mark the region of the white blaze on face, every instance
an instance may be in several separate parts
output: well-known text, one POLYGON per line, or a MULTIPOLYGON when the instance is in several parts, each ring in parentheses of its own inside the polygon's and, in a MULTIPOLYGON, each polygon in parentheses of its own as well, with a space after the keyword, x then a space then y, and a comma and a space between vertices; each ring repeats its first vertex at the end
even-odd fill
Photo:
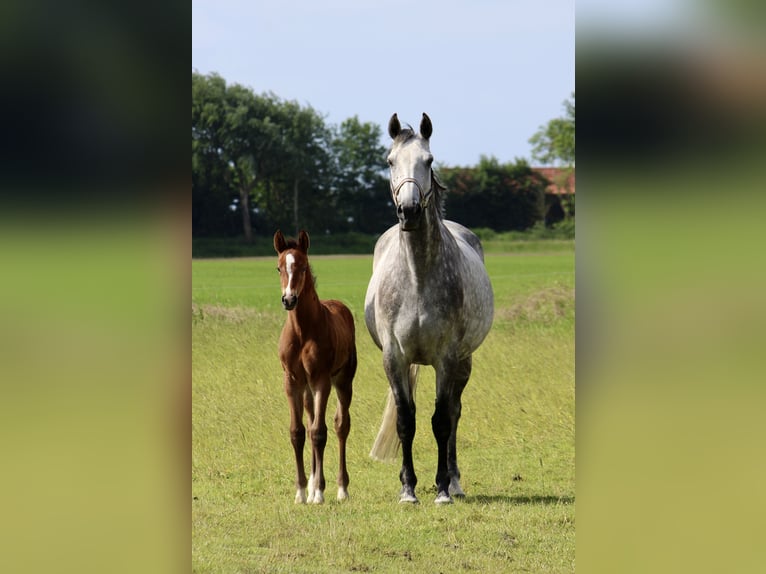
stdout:
POLYGON ((290 253, 287 253, 285 260, 286 272, 288 276, 287 286, 285 288, 284 292, 284 296, 289 298, 293 295, 291 286, 293 278, 293 273, 295 262, 294 256, 290 253))
POLYGON ((430 190, 431 161, 433 160, 428 142, 417 137, 399 146, 391 152, 388 158, 390 165, 390 174, 392 187, 397 190, 396 205, 409 205, 423 200, 430 190), (419 184, 421 189, 409 182, 398 187, 405 178, 415 179, 419 184))

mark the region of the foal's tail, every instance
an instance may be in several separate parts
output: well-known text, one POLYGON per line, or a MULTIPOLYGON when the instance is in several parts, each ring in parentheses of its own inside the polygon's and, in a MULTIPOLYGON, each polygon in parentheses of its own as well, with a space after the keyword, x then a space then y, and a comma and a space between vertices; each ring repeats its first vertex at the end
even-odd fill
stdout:
MULTIPOLYGON (((374 444, 370 452, 370 456, 374 459, 380 461, 394 461, 400 445, 397 429, 397 410, 392 391, 389 388, 387 403, 383 415, 383 419, 374 444)), ((409 370, 409 381, 410 393, 414 404, 415 396, 419 366, 416 364, 411 364, 409 370)))

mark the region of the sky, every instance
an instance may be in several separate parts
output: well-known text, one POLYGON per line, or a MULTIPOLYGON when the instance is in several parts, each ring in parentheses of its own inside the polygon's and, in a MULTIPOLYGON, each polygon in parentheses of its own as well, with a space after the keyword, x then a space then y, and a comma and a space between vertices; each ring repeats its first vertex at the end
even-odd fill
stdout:
POLYGON ((284 100, 294 100, 323 114, 327 123, 337 125, 351 116, 380 125, 384 137, 381 143, 390 143, 385 126, 394 111, 402 122, 417 128, 424 111, 431 118, 434 128, 430 148, 437 162, 452 166, 474 166, 484 154, 506 163, 521 157, 531 161, 530 137, 551 119, 565 115, 563 103, 575 89, 575 0, 322 0, 251 1, 243 0, 192 0, 192 68, 203 74, 218 73, 229 83, 243 84, 257 93, 272 92, 284 100))

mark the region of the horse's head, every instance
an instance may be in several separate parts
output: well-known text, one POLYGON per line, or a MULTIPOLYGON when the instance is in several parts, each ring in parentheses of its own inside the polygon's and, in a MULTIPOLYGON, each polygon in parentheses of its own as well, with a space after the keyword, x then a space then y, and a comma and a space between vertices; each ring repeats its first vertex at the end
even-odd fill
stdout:
POLYGON ((387 159, 390 167, 390 182, 392 195, 401 229, 407 231, 415 229, 419 226, 422 213, 429 205, 433 195, 431 166, 433 157, 430 151, 429 140, 432 133, 432 125, 429 117, 424 112, 420 126, 420 133, 416 134, 411 128, 402 128, 395 112, 388 123, 389 136, 394 140, 387 159))
POLYGON ((309 246, 309 235, 304 231, 300 230, 298 241, 291 239, 287 241, 279 229, 274 236, 274 247, 278 255, 278 265, 277 269, 280 275, 282 294, 281 300, 285 309, 289 311, 295 308, 306 281, 307 273, 310 273, 307 254, 309 246))

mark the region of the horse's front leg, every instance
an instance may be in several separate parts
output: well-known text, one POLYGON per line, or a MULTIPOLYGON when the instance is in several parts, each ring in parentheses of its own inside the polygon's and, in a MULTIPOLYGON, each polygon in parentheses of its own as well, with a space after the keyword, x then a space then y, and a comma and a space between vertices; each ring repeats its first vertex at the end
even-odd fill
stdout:
POLYGON ((325 479, 323 467, 323 457, 327 439, 327 428, 325 420, 326 409, 331 387, 330 376, 322 376, 311 382, 314 400, 314 418, 310 427, 310 436, 312 443, 312 473, 311 478, 312 484, 309 488, 314 494, 309 498, 309 502, 320 504, 324 502, 325 479))
POLYGON ((399 476, 402 487, 400 494, 400 503, 419 503, 414 491, 418 481, 414 469, 412 453, 412 446, 416 428, 416 409, 411 390, 410 371, 410 366, 402 356, 389 349, 384 352, 384 369, 387 375, 397 408, 397 432, 402 446, 402 465, 399 476))
POLYGON ((436 478, 437 494, 435 502, 439 504, 452 502, 451 494, 460 497, 465 496, 459 482, 460 474, 457 464, 456 447, 456 438, 457 428, 461 412, 461 397, 470 375, 472 362, 470 357, 459 361, 446 359, 437 369, 436 378, 436 404, 434 414, 432 418, 432 429, 438 446, 438 458, 436 478))
POLYGON ((461 476, 457 462, 456 445, 456 439, 457 431, 462 409, 462 393, 468 382, 472 369, 472 355, 459 364, 457 374, 456 385, 453 391, 455 398, 452 405, 451 411, 451 431, 448 446, 448 472, 450 479, 449 490, 449 494, 460 498, 464 498, 465 494, 461 487, 460 480, 461 476))
POLYGON ((285 392, 287 397, 290 416, 290 436, 296 463, 296 490, 295 503, 305 503, 307 482, 303 458, 303 450, 305 442, 305 428, 302 421, 302 405, 305 382, 296 377, 285 369, 284 384, 285 392))

